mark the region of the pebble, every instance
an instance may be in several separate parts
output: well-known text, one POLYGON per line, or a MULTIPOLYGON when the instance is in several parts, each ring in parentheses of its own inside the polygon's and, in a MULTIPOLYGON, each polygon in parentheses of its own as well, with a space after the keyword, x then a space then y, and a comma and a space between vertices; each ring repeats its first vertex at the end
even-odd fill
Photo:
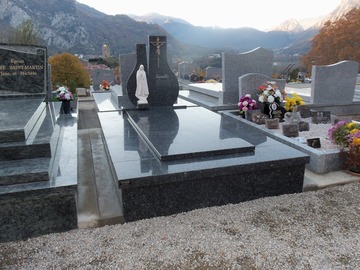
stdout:
POLYGON ((303 269, 360 269, 360 181, 349 184, 315 191, 262 198, 237 204, 232 204, 195 210, 166 217, 161 217, 92 229, 79 229, 61 233, 51 234, 16 242, 0 243, 0 269, 138 269, 303 269))

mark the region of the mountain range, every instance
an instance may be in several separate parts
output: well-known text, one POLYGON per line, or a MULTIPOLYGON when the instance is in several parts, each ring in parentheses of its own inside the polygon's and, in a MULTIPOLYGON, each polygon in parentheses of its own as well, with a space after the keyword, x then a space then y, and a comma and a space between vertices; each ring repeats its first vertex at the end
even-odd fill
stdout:
MULTIPOLYGON (((134 52, 136 43, 147 43, 148 35, 166 35, 168 42, 168 51, 173 57, 184 60, 196 56, 225 51, 232 51, 236 52, 247 51, 259 47, 271 49, 279 52, 291 54, 306 53, 310 48, 310 39, 317 34, 324 22, 330 18, 332 20, 342 15, 351 9, 360 6, 360 0, 342 0, 338 8, 306 29, 299 22, 290 19, 280 25, 276 28, 266 32, 251 28, 233 28, 229 29, 194 26, 182 19, 156 14, 149 14, 144 16, 120 15, 107 15, 74 0, 0 0, 0 28, 3 33, 9 33, 11 29, 18 28, 24 20, 30 20, 36 25, 40 37, 48 48, 50 54, 64 52, 70 52, 76 54, 87 54, 100 55, 102 44, 106 42, 110 45, 112 55, 126 54, 134 52)), ((0 42, 6 42, 6 35, 2 35, 0 42)))
POLYGON ((175 37, 187 43, 228 50, 246 51, 260 46, 261 47, 276 50, 274 51, 290 54, 299 54, 308 52, 311 47, 311 38, 317 34, 326 21, 335 21, 350 10, 354 8, 360 7, 360 0, 342 0, 338 6, 330 13, 324 16, 314 18, 310 18, 299 21, 293 19, 289 19, 285 21, 278 26, 265 32, 252 28, 245 28, 227 29, 208 27, 200 27, 194 26, 182 19, 162 15, 154 13, 147 14, 143 16, 130 16, 134 19, 138 21, 158 24, 175 37))

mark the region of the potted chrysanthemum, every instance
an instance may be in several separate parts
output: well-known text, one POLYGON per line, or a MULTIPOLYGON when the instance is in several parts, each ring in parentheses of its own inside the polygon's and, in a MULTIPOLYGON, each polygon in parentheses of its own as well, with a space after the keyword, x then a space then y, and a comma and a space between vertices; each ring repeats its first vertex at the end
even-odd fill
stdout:
POLYGON ((339 146, 342 154, 344 157, 344 163, 347 170, 351 173, 360 174, 360 122, 351 122, 339 121, 328 130, 328 135, 331 142, 339 146))
POLYGON ((246 94, 246 95, 241 97, 238 103, 239 111, 240 115, 244 118, 248 120, 251 120, 251 113, 248 112, 252 111, 251 112, 257 109, 258 108, 256 100, 252 99, 251 95, 250 94, 246 94))

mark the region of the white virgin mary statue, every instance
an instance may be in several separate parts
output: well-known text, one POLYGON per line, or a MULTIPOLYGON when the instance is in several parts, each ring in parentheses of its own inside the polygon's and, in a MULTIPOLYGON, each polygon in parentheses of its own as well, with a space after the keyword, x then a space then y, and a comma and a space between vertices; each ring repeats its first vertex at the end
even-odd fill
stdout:
POLYGON ((145 74, 144 66, 141 64, 136 74, 136 81, 137 83, 135 95, 138 99, 138 104, 147 104, 147 98, 149 94, 148 86, 147 81, 146 72, 145 74))

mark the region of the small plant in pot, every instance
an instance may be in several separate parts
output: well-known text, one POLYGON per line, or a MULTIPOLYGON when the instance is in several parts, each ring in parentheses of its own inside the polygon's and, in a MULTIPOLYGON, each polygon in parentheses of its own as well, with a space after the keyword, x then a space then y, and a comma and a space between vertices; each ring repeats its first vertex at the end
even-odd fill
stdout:
POLYGON ((356 173, 360 174, 360 123, 354 122, 350 122, 340 121, 334 125, 330 128, 328 132, 329 138, 332 142, 340 147, 341 153, 344 159, 344 163, 348 171, 352 173, 356 173))
POLYGON ((244 118, 246 118, 246 113, 249 111, 255 110, 258 108, 257 103, 254 99, 253 100, 250 94, 246 94, 245 96, 241 97, 238 103, 239 111, 240 115, 244 118))

